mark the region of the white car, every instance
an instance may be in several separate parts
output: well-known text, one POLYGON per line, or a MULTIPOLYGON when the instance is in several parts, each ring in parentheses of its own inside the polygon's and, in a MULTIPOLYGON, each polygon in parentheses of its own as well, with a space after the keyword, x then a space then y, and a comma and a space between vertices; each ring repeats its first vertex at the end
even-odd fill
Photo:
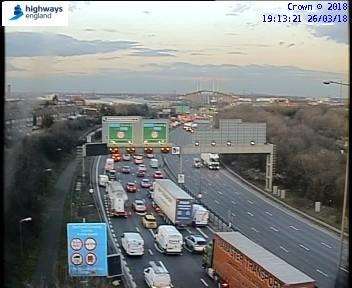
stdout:
POLYGON ((147 170, 145 165, 143 164, 142 164, 138 166, 138 171, 141 171, 146 172, 146 170, 147 170))
POLYGON ((153 288, 155 287, 160 288, 172 288, 173 286, 171 282, 170 274, 164 265, 161 261, 150 261, 149 264, 150 266, 143 270, 144 274, 145 282, 147 283, 148 287, 153 288))

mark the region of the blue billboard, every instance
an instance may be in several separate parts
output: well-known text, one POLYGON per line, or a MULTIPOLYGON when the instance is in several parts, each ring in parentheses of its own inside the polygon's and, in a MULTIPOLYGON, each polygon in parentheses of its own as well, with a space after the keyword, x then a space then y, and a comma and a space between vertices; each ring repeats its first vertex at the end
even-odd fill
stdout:
POLYGON ((108 276, 107 259, 107 228, 105 223, 67 223, 67 238, 68 256, 69 276, 108 276))

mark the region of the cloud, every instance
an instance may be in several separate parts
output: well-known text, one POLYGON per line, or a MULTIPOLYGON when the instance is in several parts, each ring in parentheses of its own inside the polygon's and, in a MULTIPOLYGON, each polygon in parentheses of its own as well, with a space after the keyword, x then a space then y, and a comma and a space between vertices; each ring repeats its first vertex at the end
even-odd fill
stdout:
POLYGON ((121 59, 121 57, 117 56, 112 56, 110 57, 99 57, 98 60, 110 60, 121 59))
POLYGON ((42 33, 32 32, 12 32, 6 34, 5 41, 5 46, 6 56, 11 57, 22 57, 45 56, 68 56, 81 55, 111 52, 130 49, 137 46, 138 42, 132 41, 113 41, 91 40, 92 41, 79 40, 69 36, 61 34, 42 33))
POLYGON ((295 46, 295 43, 291 43, 287 45, 287 49, 288 48, 295 46))
POLYGON ((6 62, 5 66, 6 70, 6 72, 13 72, 28 71, 25 69, 19 68, 9 62, 6 62))
POLYGON ((251 8, 250 4, 246 3, 247 4, 241 3, 236 3, 232 10, 233 11, 231 11, 225 15, 228 16, 237 16, 250 9, 251 8))
POLYGON ((271 45, 263 44, 256 44, 247 43, 243 44, 238 44, 238 46, 253 47, 271 47, 271 45))
POLYGON ((82 31, 92 32, 96 31, 96 29, 88 28, 87 28, 82 31))
POLYGON ((350 45, 349 38, 348 24, 344 23, 335 23, 337 24, 329 25, 312 25, 308 26, 308 29, 315 37, 322 38, 324 37, 335 42, 350 45))
POLYGON ((211 54, 207 54, 198 52, 192 52, 194 53, 190 53, 190 55, 195 56, 208 56, 211 54))
POLYGON ((134 56, 153 57, 175 57, 175 55, 170 53, 175 52, 179 51, 178 50, 170 49, 153 49, 140 47, 136 47, 135 49, 134 47, 135 52, 129 54, 130 56, 134 56))
POLYGON ((152 33, 150 34, 148 34, 147 37, 155 37, 157 35, 152 33))
POLYGON ((114 32, 119 32, 119 31, 115 29, 105 28, 107 29, 102 29, 102 31, 107 32, 116 33, 114 32))
POLYGON ((148 15, 152 13, 151 12, 146 10, 147 11, 143 11, 143 13, 148 15))
POLYGON ((247 55, 247 53, 242 52, 238 51, 234 51, 232 52, 228 52, 228 54, 241 55, 247 55))
POLYGON ((280 41, 279 44, 281 46, 285 44, 285 42, 284 41, 280 41))
POLYGON ((225 34, 225 35, 236 36, 240 35, 238 33, 228 32, 226 33, 225 34))

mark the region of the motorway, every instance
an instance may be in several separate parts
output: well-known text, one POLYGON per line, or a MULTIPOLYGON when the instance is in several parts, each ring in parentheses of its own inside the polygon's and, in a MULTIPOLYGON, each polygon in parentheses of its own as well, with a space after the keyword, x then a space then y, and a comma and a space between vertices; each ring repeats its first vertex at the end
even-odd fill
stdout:
MULTIPOLYGON (((203 168, 197 169, 192 167, 193 157, 201 157, 197 155, 182 155, 182 171, 185 176, 185 185, 194 195, 202 191, 202 202, 225 219, 227 219, 245 235, 252 240, 316 280, 318 288, 330 288, 334 287, 335 278, 337 274, 339 243, 337 236, 331 232, 317 226, 276 203, 274 203, 233 176, 224 169, 214 171, 203 168)), ((173 145, 181 146, 181 154, 183 145, 191 142, 190 134, 179 128, 170 134, 173 145)), ((179 156, 167 154, 164 158, 174 173, 179 173, 179 156)))
MULTIPOLYGON (((177 288, 200 287, 217 287, 205 273, 201 266, 201 262, 202 256, 191 253, 185 249, 182 255, 177 255, 169 256, 162 254, 160 250, 154 245, 154 233, 153 229, 147 229, 142 226, 141 221, 141 216, 129 209, 132 213, 128 218, 109 217, 108 221, 111 225, 121 247, 120 237, 123 232, 133 231, 141 234, 145 242, 145 253, 143 256, 131 257, 125 257, 127 263, 137 287, 146 287, 143 274, 143 269, 147 267, 149 261, 156 260, 161 260, 169 271, 172 282, 177 288)), ((148 204, 148 211, 153 211, 150 200, 147 196, 147 189, 141 189, 139 183, 142 178, 136 178, 137 166, 132 161, 124 161, 115 163, 115 169, 119 170, 123 165, 127 165, 131 167, 131 174, 126 174, 118 173, 118 180, 122 182, 124 186, 128 182, 136 182, 139 189, 137 193, 127 193, 129 198, 128 203, 131 204, 134 199, 146 199, 148 204)), ((106 192, 105 189, 98 186, 98 175, 104 173, 104 166, 107 156, 95 157, 92 169, 94 189, 100 196, 104 202, 106 192)), ((190 227, 180 231, 185 236, 192 234, 202 234, 211 239, 212 232, 207 228, 196 228, 190 227)), ((153 170, 149 166, 149 159, 144 159, 144 163, 147 168, 146 178, 152 179, 153 170)), ((157 215, 158 225, 163 224, 163 220, 157 215)))

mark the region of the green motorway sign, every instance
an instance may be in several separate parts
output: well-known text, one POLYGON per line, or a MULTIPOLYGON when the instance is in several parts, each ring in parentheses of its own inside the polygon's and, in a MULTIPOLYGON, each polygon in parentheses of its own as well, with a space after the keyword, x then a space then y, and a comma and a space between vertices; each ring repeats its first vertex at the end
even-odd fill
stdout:
POLYGON ((167 143, 168 138, 167 131, 167 124, 165 123, 144 123, 143 128, 143 139, 144 143, 167 143))
POLYGON ((108 129, 108 142, 109 144, 130 143, 132 144, 133 140, 133 133, 132 124, 130 123, 112 123, 114 124, 109 124, 108 129))

